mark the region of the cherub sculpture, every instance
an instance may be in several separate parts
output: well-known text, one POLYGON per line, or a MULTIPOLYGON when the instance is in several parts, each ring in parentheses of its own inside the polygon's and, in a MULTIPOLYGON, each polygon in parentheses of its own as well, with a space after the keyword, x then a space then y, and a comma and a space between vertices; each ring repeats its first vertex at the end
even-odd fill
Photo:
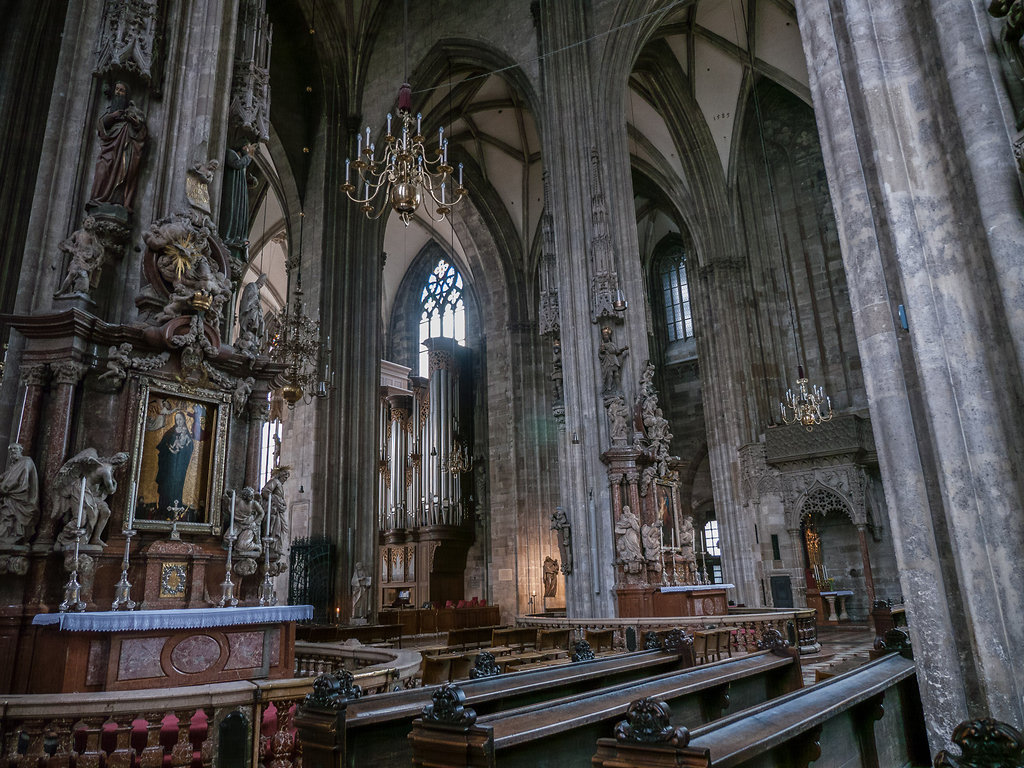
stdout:
POLYGON ((106 546, 101 538, 111 514, 106 499, 117 490, 117 482, 114 476, 116 469, 128 460, 128 453, 120 452, 108 457, 100 457, 95 448, 86 448, 67 461, 54 478, 50 517, 64 521, 64 527, 54 544, 54 551, 62 551, 73 546, 78 534, 78 510, 81 503, 82 513, 83 543, 95 546, 106 546), (84 494, 82 487, 82 478, 85 478, 84 494))

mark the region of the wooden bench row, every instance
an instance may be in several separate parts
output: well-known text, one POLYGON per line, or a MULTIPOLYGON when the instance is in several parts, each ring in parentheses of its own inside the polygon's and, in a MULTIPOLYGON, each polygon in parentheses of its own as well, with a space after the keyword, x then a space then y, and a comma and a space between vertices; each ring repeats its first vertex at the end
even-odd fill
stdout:
POLYGON ((354 639, 364 644, 395 641, 400 649, 402 641, 403 631, 400 624, 350 625, 330 625, 296 624, 296 639, 309 642, 343 642, 347 640, 354 639))

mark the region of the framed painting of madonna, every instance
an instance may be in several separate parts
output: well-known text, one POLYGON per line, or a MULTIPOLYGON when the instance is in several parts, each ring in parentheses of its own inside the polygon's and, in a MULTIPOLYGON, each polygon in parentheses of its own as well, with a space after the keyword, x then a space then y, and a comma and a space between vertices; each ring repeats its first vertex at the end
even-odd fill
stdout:
POLYGON ((220 500, 222 496, 230 395, 154 380, 140 379, 140 399, 134 437, 132 483, 129 496, 128 524, 134 528, 146 530, 169 530, 175 522, 180 532, 213 533, 220 528, 220 500))

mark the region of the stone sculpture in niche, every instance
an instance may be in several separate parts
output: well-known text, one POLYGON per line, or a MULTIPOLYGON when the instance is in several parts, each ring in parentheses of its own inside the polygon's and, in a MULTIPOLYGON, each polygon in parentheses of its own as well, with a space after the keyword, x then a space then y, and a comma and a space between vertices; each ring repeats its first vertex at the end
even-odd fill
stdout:
POLYGON ((101 268, 105 262, 106 250, 96 231, 96 219, 89 215, 84 221, 82 226, 59 244, 59 249, 70 258, 65 276, 54 295, 58 297, 77 296, 90 299, 90 292, 96 286, 101 268))
POLYGON ((238 316, 239 332, 234 345, 237 352, 254 356, 260 354, 264 348, 266 337, 266 324, 259 292, 269 279, 266 274, 262 274, 254 281, 249 283, 243 288, 239 304, 238 316))
POLYGON ((557 531, 558 537, 558 544, 562 563, 561 570, 565 576, 573 572, 572 536, 571 527, 563 507, 557 507, 552 515, 551 529, 557 531))
POLYGON ((543 568, 544 598, 552 598, 556 596, 557 584, 558 562, 549 556, 544 559, 543 568))
POLYGON ((656 520, 652 525, 642 525, 642 539, 644 555, 648 568, 656 573, 662 573, 662 568, 661 559, 663 539, 662 524, 660 520, 656 520))
POLYGON ((0 546, 22 545, 27 543, 35 528, 38 519, 39 505, 39 487, 37 471, 32 459, 23 455, 23 450, 21 444, 13 443, 8 448, 9 460, 7 469, 0 478, 0 546))
POLYGON ((367 572, 363 562, 357 561, 354 566, 354 570, 350 585, 352 590, 351 607, 351 617, 356 618, 361 617, 360 610, 360 606, 364 598, 369 591, 372 584, 372 578, 367 572))
POLYGON ((625 444, 628 438, 629 409, 626 407, 624 398, 619 396, 606 399, 607 405, 607 409, 610 425, 610 434, 613 444, 625 444))
POLYGON ((620 391, 620 376, 623 360, 628 350, 628 346, 618 347, 612 339, 612 329, 605 325, 601 330, 602 340, 598 353, 599 361, 602 375, 603 395, 614 395, 620 391))
POLYGON ((97 208, 106 212, 111 207, 120 207, 131 213, 133 208, 141 162, 148 136, 145 114, 131 101, 129 88, 126 83, 119 81, 114 86, 114 92, 107 110, 100 118, 98 129, 100 153, 96 164, 92 189, 87 209, 97 208))
POLYGON ((644 561, 644 555, 641 543, 641 530, 639 520, 628 505, 623 507, 622 511, 615 525, 616 543, 616 550, 619 562, 627 574, 638 574, 642 569, 644 561))
POLYGON ((78 510, 81 503, 84 546, 101 548, 107 544, 101 538, 111 514, 106 499, 117 490, 117 482, 114 476, 116 469, 128 460, 128 453, 120 452, 108 457, 100 457, 95 448, 86 448, 65 463, 54 478, 52 489, 51 517, 64 521, 64 527, 54 544, 54 551, 64 551, 73 549, 78 531, 78 510), (85 478, 84 497, 82 493, 82 478, 85 478))

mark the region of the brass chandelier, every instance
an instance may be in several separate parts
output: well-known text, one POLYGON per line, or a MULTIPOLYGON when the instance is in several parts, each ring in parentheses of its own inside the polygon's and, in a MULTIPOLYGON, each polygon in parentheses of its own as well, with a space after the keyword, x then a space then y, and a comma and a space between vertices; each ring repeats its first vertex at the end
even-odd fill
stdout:
POLYGON ((346 159, 343 190, 352 201, 360 205, 367 218, 377 219, 389 208, 395 212, 406 226, 421 205, 432 220, 443 221, 467 193, 463 185, 463 164, 459 164, 457 182, 454 175, 454 169, 448 162, 448 140, 444 138, 444 126, 439 127, 437 148, 431 152, 427 150, 422 132, 422 115, 418 114, 413 118, 411 110, 411 86, 406 82, 399 90, 397 115, 400 131, 392 133, 393 117, 389 112, 382 156, 378 158, 369 125, 357 138, 356 160, 346 159))
POLYGON ((823 388, 818 385, 812 385, 808 389, 808 380, 805 375, 803 366, 798 366, 797 393, 788 388, 784 401, 779 404, 783 423, 787 425, 798 423, 806 427, 807 431, 812 431, 814 426, 831 420, 834 415, 829 397, 825 396, 823 388))

